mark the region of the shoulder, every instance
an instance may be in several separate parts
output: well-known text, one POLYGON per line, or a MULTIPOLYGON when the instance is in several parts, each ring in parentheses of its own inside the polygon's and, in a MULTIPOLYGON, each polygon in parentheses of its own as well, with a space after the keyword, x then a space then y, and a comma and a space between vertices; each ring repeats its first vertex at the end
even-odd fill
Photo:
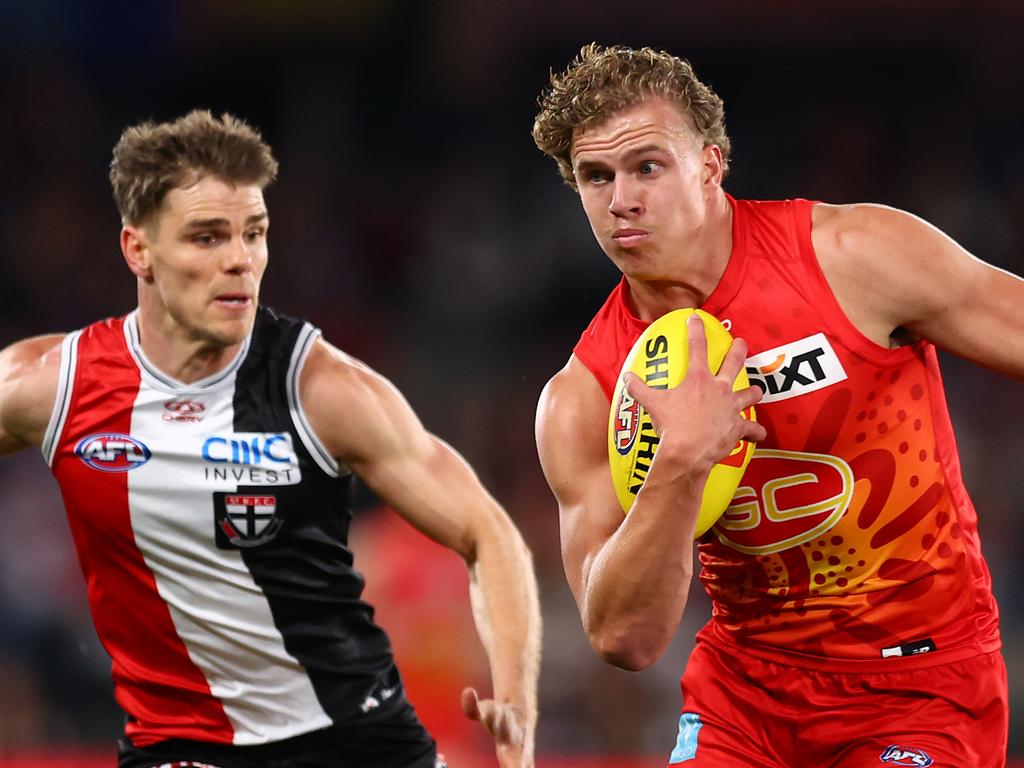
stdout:
POLYGON ((816 205, 813 212, 812 237, 814 249, 826 279, 846 313, 865 334, 883 345, 894 330, 900 327, 911 328, 925 318, 945 310, 952 301, 957 301, 957 293, 973 284, 976 261, 950 238, 928 222, 908 212, 881 205, 860 203, 852 205, 816 205))
POLYGON ((334 346, 319 336, 311 344, 300 377, 300 393, 304 395, 315 392, 332 400, 337 398, 346 399, 366 397, 372 398, 378 394, 394 390, 393 385, 363 362, 334 346))
POLYGON ((61 344, 66 334, 49 334, 29 338, 13 343, 0 351, 0 381, 13 374, 22 373, 48 365, 59 365, 61 344))
POLYGON ((314 431, 334 458, 349 465, 397 448, 397 443, 404 439, 411 440, 422 432, 419 422, 399 390, 386 378, 361 361, 318 337, 312 344, 299 376, 299 391, 303 409, 314 431))
POLYGON ((573 419, 578 415, 592 413, 597 405, 607 411, 607 405, 601 387, 591 372, 581 360, 574 354, 569 359, 565 366, 548 381, 540 395, 537 414, 538 430, 552 419, 573 419))
POLYGON ((569 474, 578 468, 577 461, 587 463, 594 461, 604 462, 606 458, 606 439, 609 405, 600 385, 584 364, 574 354, 564 367, 548 381, 539 398, 535 426, 537 444, 541 462, 553 486, 563 470, 569 474))
POLYGON ((0 433, 28 444, 40 444, 49 419, 56 393, 60 366, 62 333, 29 338, 15 343, 0 351, 0 433))
POLYGON ((876 248, 907 248, 915 243, 907 238, 924 234, 934 237, 941 234, 937 229, 920 218, 908 212, 880 204, 864 203, 841 205, 818 203, 812 208, 812 234, 816 249, 838 251, 848 256, 868 255, 876 248))
POLYGON ((874 288, 885 295, 908 289, 910 299, 934 286, 941 286, 947 293, 958 286, 948 284, 950 279, 967 275, 978 262, 951 238, 935 226, 911 213, 884 205, 862 203, 849 205, 818 204, 814 209, 812 234, 815 250, 824 268, 830 266, 847 275, 874 281, 874 288))
POLYGON ((61 360, 61 343, 65 337, 62 333, 29 338, 15 343, 0 351, 0 384, 7 398, 19 394, 29 396, 34 388, 45 387, 50 380, 55 388, 61 360))

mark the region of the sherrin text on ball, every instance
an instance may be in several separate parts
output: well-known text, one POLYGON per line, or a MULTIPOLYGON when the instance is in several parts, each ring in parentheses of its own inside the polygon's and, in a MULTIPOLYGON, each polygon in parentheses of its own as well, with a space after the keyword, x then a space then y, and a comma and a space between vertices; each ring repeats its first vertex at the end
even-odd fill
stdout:
MULTIPOLYGON (((609 462, 616 494, 624 512, 628 513, 646 478, 658 446, 659 438, 650 415, 627 391, 622 378, 630 370, 651 388, 671 388, 677 386, 686 375, 688 360, 687 318, 694 313, 703 320, 707 341, 709 370, 717 373, 733 340, 731 334, 716 318, 702 310, 686 308, 672 311, 658 318, 641 334, 626 357, 615 386, 609 418, 608 439, 609 462)), ((741 439, 730 453, 712 468, 704 489, 695 535, 699 538, 719 519, 729 505, 753 453, 753 443, 741 439)), ((733 390, 738 391, 749 386, 747 374, 742 368, 733 385, 733 390)), ((742 414, 752 421, 755 417, 752 406, 742 414)))

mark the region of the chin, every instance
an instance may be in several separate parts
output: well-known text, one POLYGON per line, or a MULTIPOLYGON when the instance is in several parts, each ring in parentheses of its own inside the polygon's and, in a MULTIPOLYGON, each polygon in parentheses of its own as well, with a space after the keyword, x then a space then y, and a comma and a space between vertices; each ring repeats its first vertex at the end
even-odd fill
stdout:
POLYGON ((615 266, 625 275, 632 278, 643 280, 648 278, 652 266, 651 262, 643 252, 634 250, 629 251, 619 251, 614 254, 611 259, 615 266))
POLYGON ((214 326, 207 329, 207 337, 219 346, 227 347, 240 344, 250 335, 254 324, 255 311, 245 318, 227 322, 218 323, 214 326))

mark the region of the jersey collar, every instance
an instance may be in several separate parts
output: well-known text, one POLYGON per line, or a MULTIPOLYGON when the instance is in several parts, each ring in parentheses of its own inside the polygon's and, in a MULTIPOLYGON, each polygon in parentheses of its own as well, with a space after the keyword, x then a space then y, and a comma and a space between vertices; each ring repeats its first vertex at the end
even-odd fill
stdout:
POLYGON ((171 391, 193 391, 213 388, 233 377, 247 356, 250 347, 251 333, 245 339, 239 351, 228 366, 207 377, 192 383, 186 383, 176 379, 163 372, 148 359, 141 346, 137 321, 138 309, 126 315, 123 325, 125 340, 129 352, 141 371, 142 375, 152 386, 171 391))

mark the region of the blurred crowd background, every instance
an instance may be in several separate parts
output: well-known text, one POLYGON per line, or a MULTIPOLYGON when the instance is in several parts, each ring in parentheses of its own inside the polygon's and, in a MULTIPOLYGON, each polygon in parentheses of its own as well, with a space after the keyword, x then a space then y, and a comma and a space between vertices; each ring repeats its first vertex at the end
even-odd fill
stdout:
MULTIPOLYGON (((271 259, 263 302, 321 325, 327 337, 396 381, 429 428, 465 454, 515 519, 534 552, 544 606, 545 636, 538 743, 540 755, 667 755, 674 743, 679 707, 678 677, 708 603, 695 595, 674 644, 658 666, 636 675, 602 665, 586 645, 560 564, 556 509, 539 470, 532 436, 535 400, 617 278, 593 240, 577 200, 530 140, 536 98, 552 69, 562 69, 587 41, 650 45, 687 57, 723 98, 735 155, 726 188, 740 198, 810 197, 835 202, 875 201, 923 215, 987 262, 1024 274, 1024 5, 1018 2, 679 0, 660 2, 425 0, 98 2, 0 0, 0 346, 28 335, 75 328, 134 307, 134 283, 118 254, 118 218, 105 177, 111 149, 124 126, 149 118, 169 119, 198 106, 238 114, 260 128, 281 161, 280 179, 269 191, 271 259)), ((122 721, 110 695, 109 660, 95 638, 58 493, 41 457, 34 450, 0 461, 0 758, 22 750, 109 750, 122 721)), ((414 701, 448 753, 472 755, 481 739, 458 712, 458 692, 466 682, 486 686, 486 662, 472 629, 462 562, 414 532, 363 492, 354 528, 355 564, 367 574, 380 621, 390 631, 414 701)), ((1024 525, 1023 386, 946 356, 946 383, 968 488, 973 494, 998 598, 1013 700, 1011 755, 1024 755, 1024 525)))

